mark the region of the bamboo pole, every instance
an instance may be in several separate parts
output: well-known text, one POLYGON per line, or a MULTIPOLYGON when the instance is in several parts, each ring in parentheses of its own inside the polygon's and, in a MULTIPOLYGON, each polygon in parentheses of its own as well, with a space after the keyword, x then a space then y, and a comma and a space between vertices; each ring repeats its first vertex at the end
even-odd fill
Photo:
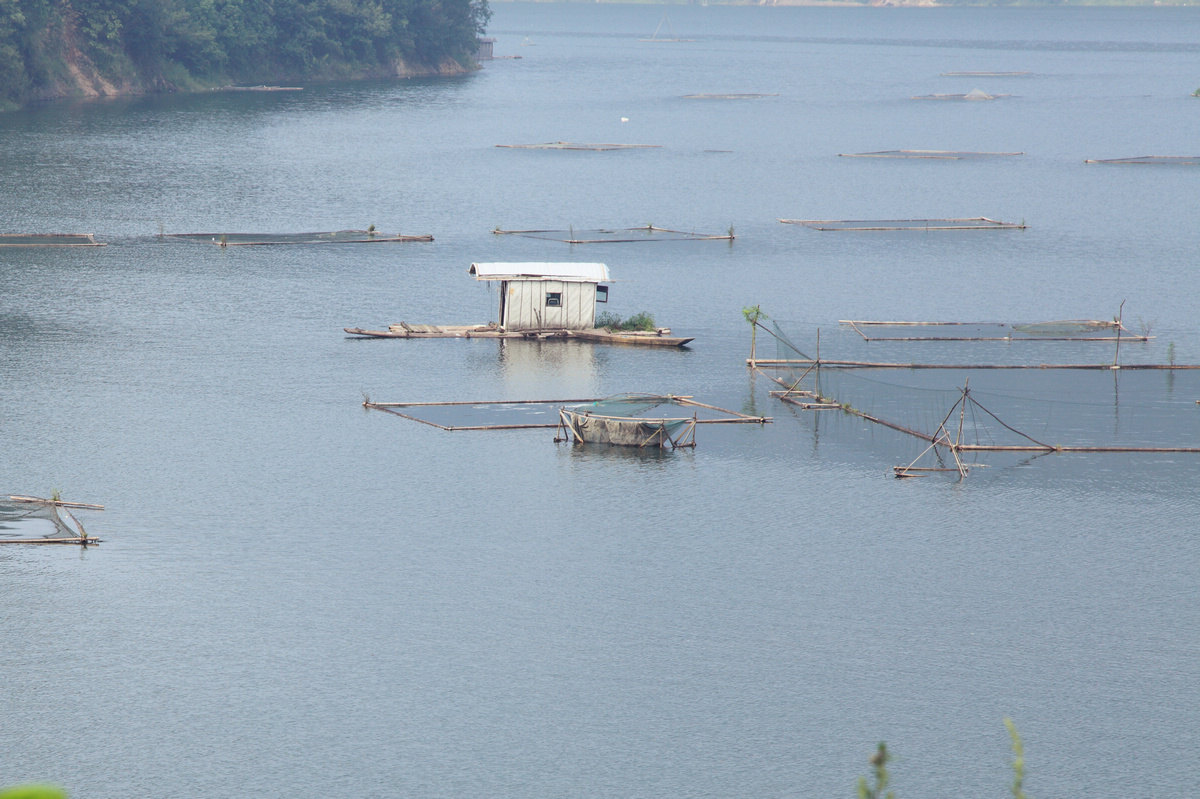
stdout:
POLYGON ((746 414, 693 400, 689 397, 675 397, 677 404, 702 407, 751 421, 763 422, 766 417, 753 417, 746 414))
MULTIPOLYGON (((544 404, 553 404, 566 405, 599 402, 609 398, 587 398, 585 399, 550 399, 528 400, 490 400, 468 401, 439 401, 417 402, 378 402, 364 401, 364 407, 373 407, 383 409, 395 407, 427 407, 450 406, 493 405, 544 404)), ((660 395, 665 399, 691 399, 693 395, 660 395)))
POLYGON ((67 537, 65 538, 44 538, 22 539, 8 539, 0 538, 0 544, 69 544, 85 546, 100 543, 102 539, 94 538, 67 537))
POLYGON ((849 368, 938 369, 975 370, 1069 369, 1078 370, 1153 370, 1176 371, 1200 370, 1200 364, 1121 364, 1117 366, 1110 364, 949 364, 878 362, 841 360, 779 359, 757 361, 756 366, 778 367, 812 365, 849 368))
POLYGON ((9 500, 16 502, 49 505, 58 507, 84 509, 105 510, 103 505, 65 501, 27 496, 14 495, 10 495, 9 500))

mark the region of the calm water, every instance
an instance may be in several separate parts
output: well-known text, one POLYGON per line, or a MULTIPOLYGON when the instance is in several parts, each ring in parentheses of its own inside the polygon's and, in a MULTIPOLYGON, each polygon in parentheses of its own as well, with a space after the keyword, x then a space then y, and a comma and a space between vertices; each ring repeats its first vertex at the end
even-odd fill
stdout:
MULTIPOLYGON (((1036 796, 1171 796, 1190 784, 1200 696, 1196 456, 1076 456, 996 463, 965 480, 890 480, 897 439, 843 418, 785 410, 743 366, 750 342, 741 307, 757 303, 807 345, 821 328, 828 358, 842 318, 1043 320, 1124 316, 1155 334, 1130 360, 1200 362, 1195 168, 1085 166, 1085 158, 1197 154, 1200 9, 670 9, 671 29, 690 43, 643 43, 663 18, 660 7, 495 5, 496 62, 463 79, 311 86, 297 93, 186 96, 56 104, 0 117, 0 229, 96 232, 102 250, 0 250, 0 494, 31 493, 106 504, 82 520, 105 544, 89 550, 0 547, 0 784, 49 779, 80 799, 218 796, 850 796, 877 740, 888 740, 900 797, 1003 796, 1010 781, 1006 715, 1025 735, 1029 791, 1036 796), (685 353, 515 342, 350 340, 340 329, 398 322, 487 322, 497 297, 465 274, 473 260, 605 260, 615 275, 609 309, 625 315, 644 310, 697 342, 685 353), (385 401, 578 397, 660 390, 776 417, 770 427, 701 428, 696 451, 654 456, 554 446, 548 432, 449 433, 360 409, 363 394, 385 401), (437 237, 432 245, 223 249, 161 240, 159 232, 324 230, 371 225, 437 237), (1030 225, 1021 233, 839 235, 778 224, 777 218, 911 218, 984 216, 1030 225), (738 234, 737 241, 581 247, 491 234, 492 229, 647 225, 738 234), (1021 158, 949 162, 838 158, 838 154, 890 149, 1023 151, 1021 158), (660 148, 608 153, 505 150, 493 145, 559 140, 656 144, 660 148), (1011 96, 983 104, 908 99, 976 89, 1011 96), (1024 71, 1022 78, 942 77, 950 71, 1024 71), (687 100, 690 93, 762 93, 754 100, 687 100)), ((1107 403, 1125 426, 1169 389, 1132 373, 1054 385, 1060 403, 1107 403)), ((1182 410, 1170 419, 1175 440, 1197 443, 1196 419, 1182 410)), ((1169 388, 1183 410, 1200 386, 1183 374, 1169 388)))

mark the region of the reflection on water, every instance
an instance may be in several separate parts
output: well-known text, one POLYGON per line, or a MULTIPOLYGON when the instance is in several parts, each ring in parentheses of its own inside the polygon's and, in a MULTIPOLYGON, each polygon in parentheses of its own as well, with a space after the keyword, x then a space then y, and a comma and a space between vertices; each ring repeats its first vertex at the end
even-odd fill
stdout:
MULTIPOLYGON (((7 779, 62 782, 74 796, 325 795, 504 796, 843 796, 880 738, 900 755, 895 771, 915 796, 993 792, 1004 785, 1005 714, 1019 723, 1042 794, 1167 795, 1192 779, 1190 743, 1200 705, 1196 455, 987 455, 965 481, 891 479, 921 444, 840 411, 800 412, 768 396, 774 384, 746 372, 751 335, 741 309, 756 305, 827 358, 957 360, 958 345, 904 349, 835 334, 839 319, 1101 320, 1154 318, 1154 340, 1122 346, 1122 359, 1200 364, 1194 174, 1189 168, 1084 166, 1084 158, 1193 151, 1195 97, 1168 76, 1192 74, 1200 15, 1191 8, 907 9, 672 6, 678 45, 643 44, 663 12, 643 5, 496 3, 497 52, 538 44, 461 79, 305 86, 304 92, 215 94, 56 105, 0 116, 0 218, 12 232, 92 232, 111 245, 91 252, 0 250, 0 484, 102 498, 109 510, 87 527, 106 542, 86 553, 8 546, 0 582, 7 779), (609 305, 622 318, 644 311, 695 342, 689 351, 652 351, 569 342, 347 339, 343 327, 491 320, 497 298, 465 275, 472 261, 604 260, 619 279, 609 305), (705 425, 693 452, 554 445, 552 429, 450 433, 361 408, 364 393, 379 401, 582 399, 628 392, 676 394, 774 419, 770 425, 705 425), (435 237, 423 245, 242 248, 189 247, 155 238, 158 231, 362 229, 368 226, 435 237), (1004 235, 835 234, 780 225, 777 219, 934 219, 978 216, 1027 222, 1004 235), (738 232, 730 245, 684 241, 576 246, 490 233, 494 229, 647 226, 738 232), (971 89, 945 71, 1021 71, 1031 77, 979 85, 1003 103, 914 103, 909 96, 971 89), (941 162, 838 158, 893 147, 1027 153, 1017 160, 941 162), (560 140, 661 144, 653 151, 513 152, 495 144, 560 140), (687 93, 772 93, 748 102, 694 102, 687 93), (87 741, 63 759, 58 741, 87 741)), ((971 374, 980 402, 1015 427, 1052 442, 1191 442, 1200 391, 1193 373, 971 374)), ((901 371, 821 377, 855 404, 936 427, 961 392, 965 374, 901 371)), ((1109 360, 1107 345, 1028 342, 971 347, 970 359, 1109 360)))

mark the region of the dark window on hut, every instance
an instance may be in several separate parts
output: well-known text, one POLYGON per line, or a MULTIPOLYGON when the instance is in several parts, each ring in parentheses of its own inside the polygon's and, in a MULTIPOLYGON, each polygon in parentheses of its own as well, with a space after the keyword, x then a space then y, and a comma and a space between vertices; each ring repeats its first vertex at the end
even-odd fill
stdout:
POLYGON ((597 285, 596 290, 596 303, 606 303, 608 298, 608 287, 603 285, 597 285))
POLYGON ((547 292, 546 297, 546 307, 561 307, 562 301, 561 303, 562 297, 561 292, 547 292))

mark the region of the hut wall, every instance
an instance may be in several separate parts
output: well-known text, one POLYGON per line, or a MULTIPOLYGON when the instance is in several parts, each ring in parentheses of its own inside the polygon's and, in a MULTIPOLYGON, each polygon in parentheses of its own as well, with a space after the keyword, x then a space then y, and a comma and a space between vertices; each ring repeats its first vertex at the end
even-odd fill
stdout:
POLYGON ((509 330, 562 329, 584 330, 594 327, 595 317, 596 284, 547 280, 505 280, 506 295, 503 307, 502 326, 509 330))

